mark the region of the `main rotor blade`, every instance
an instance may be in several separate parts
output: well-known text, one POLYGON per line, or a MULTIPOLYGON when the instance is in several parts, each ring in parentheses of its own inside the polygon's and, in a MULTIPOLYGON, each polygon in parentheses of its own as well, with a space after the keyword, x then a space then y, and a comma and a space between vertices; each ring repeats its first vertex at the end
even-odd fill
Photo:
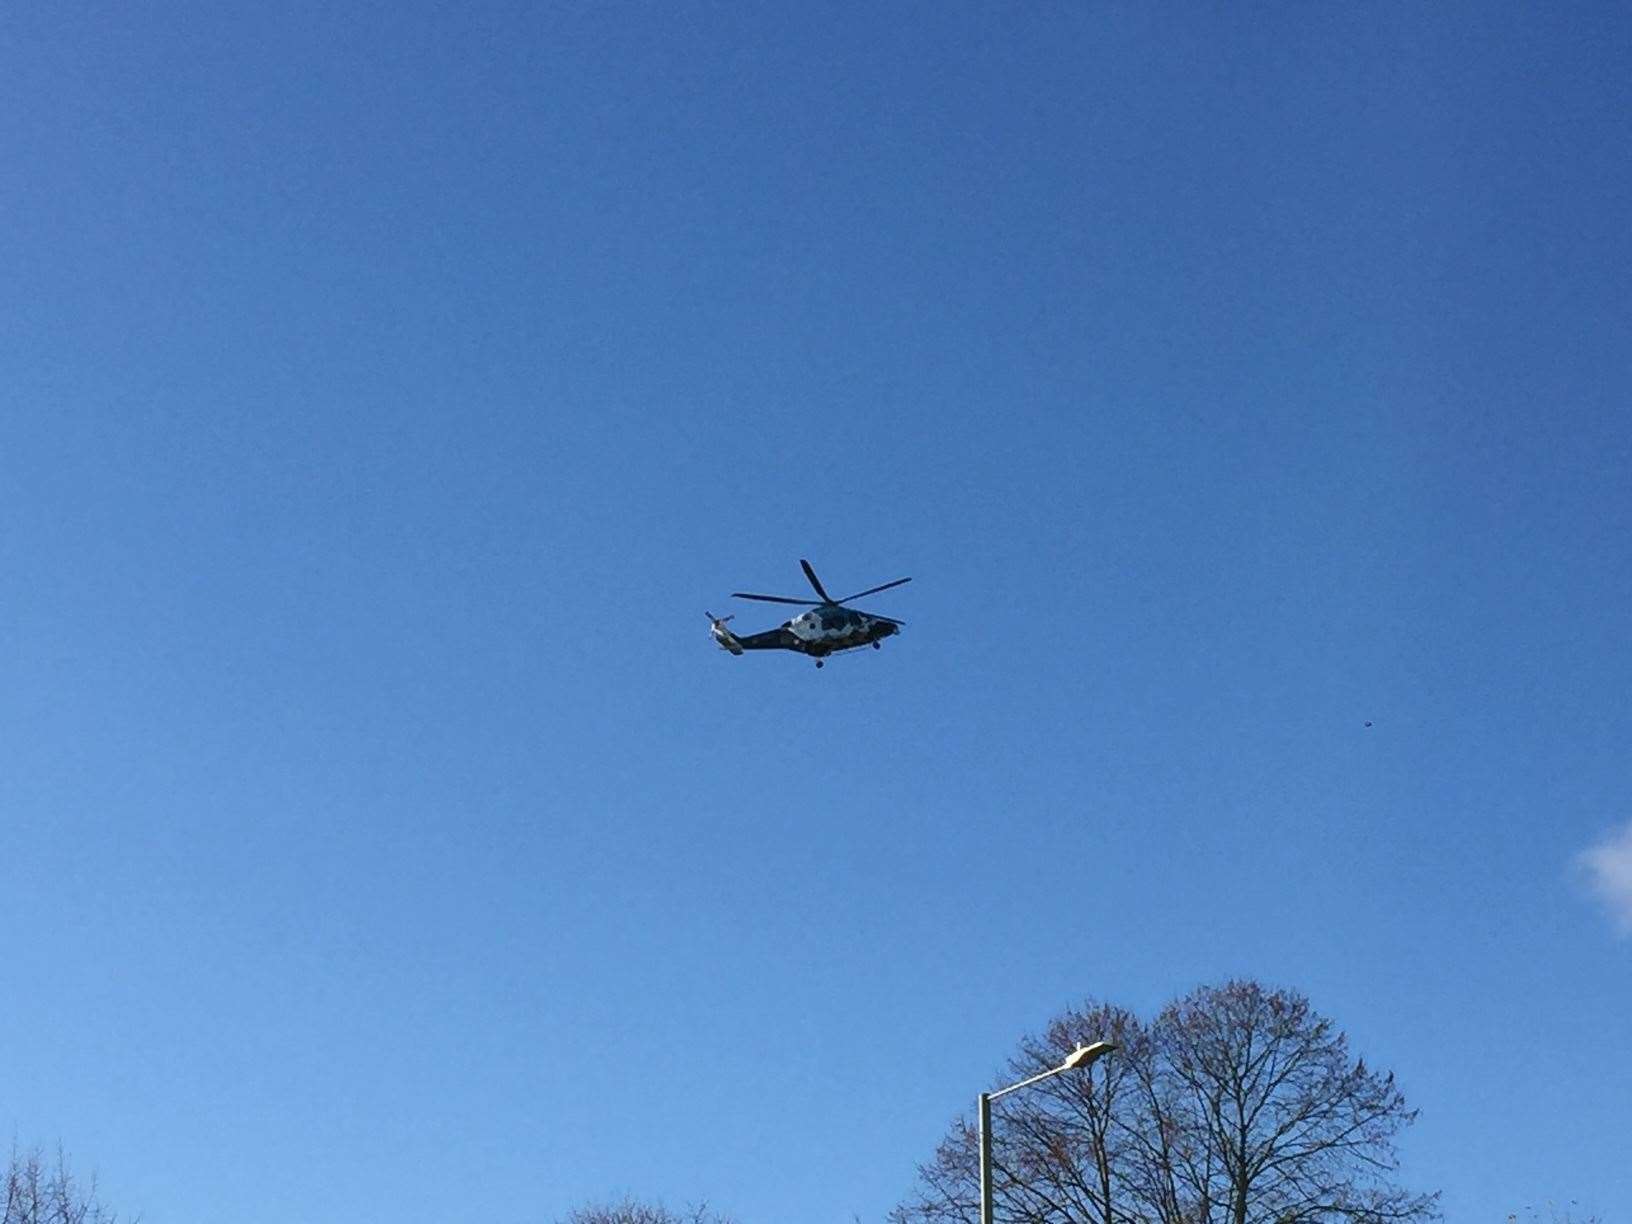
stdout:
POLYGON ((824 603, 835 603, 828 595, 807 560, 801 559, 800 562, 805 574, 818 595, 824 603))
POLYGON ((758 601, 806 606, 819 606, 816 601, 738 592, 733 592, 732 597, 758 601))
POLYGON ((893 581, 852 595, 836 601, 840 604, 845 604, 853 600, 898 586, 911 581, 910 577, 893 581))

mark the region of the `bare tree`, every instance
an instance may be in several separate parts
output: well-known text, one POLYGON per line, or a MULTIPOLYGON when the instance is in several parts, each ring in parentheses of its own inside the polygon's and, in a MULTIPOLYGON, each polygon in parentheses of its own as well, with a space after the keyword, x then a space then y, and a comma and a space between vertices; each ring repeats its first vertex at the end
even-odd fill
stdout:
MULTIPOLYGON (((1024 1039, 1004 1078, 1017 1080, 1058 1064, 1074 1046, 1103 1038, 1121 1048, 1088 1074, 1057 1076, 1000 1103, 993 1140, 994 1216, 1007 1224, 1379 1224, 1434 1218, 1437 1196, 1410 1193, 1393 1184, 1395 1136, 1415 1118, 1392 1079, 1349 1057, 1346 1038, 1294 991, 1272 991, 1252 982, 1232 982, 1217 988, 1202 988, 1166 1007, 1148 1027, 1124 1009, 1096 1003, 1061 1015, 1042 1037, 1024 1039)), ((968 1121, 960 1117, 921 1174, 920 1192, 891 1215, 896 1224, 957 1224, 978 1219, 978 1137, 968 1121)))
POLYGON ((705 1203, 677 1213, 659 1204, 647 1204, 627 1197, 621 1203, 592 1205, 574 1210, 561 1224, 732 1224, 729 1218, 710 1212, 705 1203))
POLYGON ((0 1217, 0 1224, 115 1224, 116 1216, 98 1201, 94 1179, 82 1185, 68 1168, 65 1156, 59 1148, 55 1162, 48 1164, 38 1149, 20 1152, 14 1148, 9 1158, 4 1181, 4 1213, 0 1217))
POLYGON ((1160 1061, 1176 1131, 1205 1156, 1205 1171, 1188 1161, 1185 1186, 1192 1203, 1223 1206, 1223 1218, 1235 1223, 1293 1224, 1335 1220, 1380 1224, 1384 1221, 1423 1219, 1432 1214, 1435 1198, 1410 1193, 1394 1185, 1394 1137, 1415 1119, 1390 1074, 1379 1074, 1349 1055, 1347 1038, 1294 991, 1270 991, 1253 982, 1232 982, 1220 988, 1202 988, 1164 1010, 1156 1023, 1160 1061))

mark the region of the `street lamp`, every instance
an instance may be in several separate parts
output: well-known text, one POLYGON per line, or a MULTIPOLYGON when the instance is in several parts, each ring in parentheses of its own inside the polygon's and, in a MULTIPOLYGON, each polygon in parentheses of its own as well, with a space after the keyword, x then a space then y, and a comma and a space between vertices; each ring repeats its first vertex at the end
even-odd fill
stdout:
POLYGON ((1097 1041, 1085 1046, 1080 1046, 1071 1053, 1061 1065, 994 1092, 980 1094, 978 1099, 980 1175, 980 1224, 993 1224, 994 1205, 992 1187, 991 1120, 990 1104, 992 1100, 1066 1071, 1089 1068, 1099 1057, 1117 1048, 1112 1042, 1097 1041))

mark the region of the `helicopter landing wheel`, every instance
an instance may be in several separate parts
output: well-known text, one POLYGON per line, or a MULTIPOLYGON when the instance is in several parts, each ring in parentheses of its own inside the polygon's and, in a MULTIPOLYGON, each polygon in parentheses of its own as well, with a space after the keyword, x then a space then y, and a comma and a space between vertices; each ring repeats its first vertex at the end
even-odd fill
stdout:
POLYGON ((873 649, 877 650, 881 648, 881 643, 876 641, 871 644, 873 649))
POLYGON ((815 662, 815 667, 820 670, 824 665, 824 660, 818 658, 815 662))

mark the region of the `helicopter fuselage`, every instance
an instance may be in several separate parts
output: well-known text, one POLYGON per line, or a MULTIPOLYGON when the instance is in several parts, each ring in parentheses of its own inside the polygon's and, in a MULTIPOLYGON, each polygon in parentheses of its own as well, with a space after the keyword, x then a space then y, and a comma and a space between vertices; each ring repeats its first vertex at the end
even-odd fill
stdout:
POLYGON ((738 636, 726 629, 723 621, 716 621, 712 631, 716 643, 729 653, 740 654, 747 650, 783 649, 806 654, 820 661, 830 654, 871 645, 876 648, 884 639, 898 633, 901 627, 894 621, 835 605, 823 605, 794 617, 776 628, 757 633, 738 636))
POLYGON ((821 606, 790 619, 781 627, 800 643, 793 648, 818 657, 836 651, 872 644, 898 632, 898 626, 890 621, 840 606, 821 606))

